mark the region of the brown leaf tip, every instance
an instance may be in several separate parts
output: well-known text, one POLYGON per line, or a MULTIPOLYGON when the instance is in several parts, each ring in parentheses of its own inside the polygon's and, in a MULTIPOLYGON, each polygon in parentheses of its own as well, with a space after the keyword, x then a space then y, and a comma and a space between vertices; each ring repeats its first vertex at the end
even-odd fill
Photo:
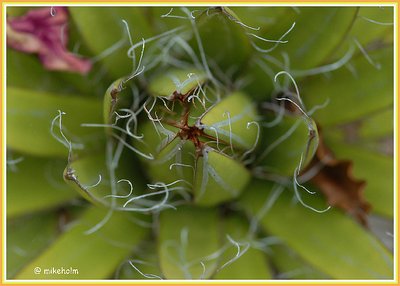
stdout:
POLYGON ((313 177, 311 181, 326 197, 329 204, 342 209, 356 218, 361 223, 366 226, 367 224, 367 213, 371 210, 371 206, 364 198, 363 194, 367 181, 355 179, 352 172, 353 164, 351 160, 338 160, 330 149, 326 146, 320 137, 320 142, 315 156, 308 166, 306 171, 314 167, 320 166, 318 173, 313 177))

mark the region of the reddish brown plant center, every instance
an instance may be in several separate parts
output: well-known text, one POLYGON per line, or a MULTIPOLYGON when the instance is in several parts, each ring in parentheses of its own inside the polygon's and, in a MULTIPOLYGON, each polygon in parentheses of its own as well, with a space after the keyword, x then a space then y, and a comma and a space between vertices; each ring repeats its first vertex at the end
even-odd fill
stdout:
POLYGON ((195 147, 196 153, 196 157, 203 156, 203 150, 206 144, 206 143, 200 140, 200 138, 206 138, 212 140, 216 140, 216 138, 212 136, 205 133, 204 130, 194 125, 189 125, 189 116, 191 105, 189 101, 187 100, 190 95, 193 94, 194 90, 192 90, 185 94, 181 94, 176 91, 173 94, 171 101, 177 101, 182 105, 183 109, 180 119, 178 121, 172 120, 165 120, 164 122, 169 125, 175 127, 179 129, 177 136, 183 140, 188 140, 192 141, 195 147))

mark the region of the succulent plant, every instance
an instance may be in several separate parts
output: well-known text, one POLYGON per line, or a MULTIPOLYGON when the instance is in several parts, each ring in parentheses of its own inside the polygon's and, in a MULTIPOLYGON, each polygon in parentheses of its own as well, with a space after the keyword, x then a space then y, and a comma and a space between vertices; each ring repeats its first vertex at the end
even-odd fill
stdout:
POLYGON ((86 7, 15 7, 7 6, 7 279, 393 279, 393 134, 393 6, 331 7, 86 7))

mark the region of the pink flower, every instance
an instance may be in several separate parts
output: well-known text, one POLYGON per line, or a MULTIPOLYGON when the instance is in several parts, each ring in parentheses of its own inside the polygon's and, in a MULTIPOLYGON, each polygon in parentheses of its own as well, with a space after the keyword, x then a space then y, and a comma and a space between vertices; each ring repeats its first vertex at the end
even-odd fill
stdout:
POLYGON ((52 8, 49 7, 31 10, 21 17, 7 18, 7 45, 12 48, 27 53, 37 53, 44 67, 51 70, 77 72, 83 74, 88 73, 92 66, 90 60, 82 58, 74 54, 67 51, 68 33, 67 25, 68 23, 68 12, 66 7, 58 7, 52 8))

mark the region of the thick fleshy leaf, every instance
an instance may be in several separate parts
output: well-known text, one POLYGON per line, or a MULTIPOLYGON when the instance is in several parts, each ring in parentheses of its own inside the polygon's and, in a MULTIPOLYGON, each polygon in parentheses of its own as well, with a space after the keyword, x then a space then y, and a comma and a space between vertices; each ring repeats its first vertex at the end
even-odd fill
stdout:
POLYGON ((260 101, 265 101, 271 98, 274 94, 275 88, 274 77, 281 69, 271 65, 265 61, 265 59, 260 55, 254 54, 246 67, 241 79, 244 83, 242 89, 247 94, 253 99, 260 101))
POLYGON ((118 266, 146 235, 147 231, 143 228, 132 222, 133 215, 119 212, 114 212, 111 217, 103 226, 94 232, 90 232, 106 215, 108 211, 97 208, 91 208, 48 248, 21 271, 16 277, 18 279, 106 279, 113 273, 118 266), (60 272, 52 272, 53 268, 60 272), (37 267, 41 268, 39 272, 37 267))
MULTIPOLYGON (((100 97, 104 92, 107 88, 110 83, 110 80, 104 66, 99 62, 94 62, 90 71, 85 77, 76 73, 58 72, 57 75, 72 86, 79 90, 79 93, 84 94, 95 94, 100 97)), ((81 35, 78 27, 71 17, 68 23, 68 36, 69 40, 68 45, 68 50, 72 51, 77 54, 81 55, 87 58, 93 59, 93 54, 81 35)))
POLYGON ((99 81, 94 77, 100 72, 96 66, 89 75, 84 76, 74 73, 60 71, 56 72, 47 70, 43 67, 38 58, 34 55, 22 53, 9 48, 7 51, 7 86, 30 89, 49 92, 56 92, 59 94, 69 94, 78 93, 84 96, 92 96, 98 94, 100 89, 104 93, 104 85, 103 81, 99 81))
POLYGON ((168 17, 168 15, 174 15, 178 14, 184 16, 180 8, 176 7, 158 6, 153 6, 146 9, 145 15, 153 31, 157 33, 162 33, 176 28, 183 25, 188 25, 188 20, 175 17, 168 17))
POLYGON ((159 263, 156 243, 153 241, 143 241, 137 248, 135 252, 131 258, 123 263, 119 269, 117 269, 115 277, 117 279, 132 279, 155 280, 160 280, 163 276, 161 272, 159 263))
POLYGON ((208 7, 200 6, 181 7, 159 6, 153 6, 147 8, 145 15, 150 23, 153 30, 160 34, 178 28, 184 29, 190 27, 190 19, 186 13, 187 11, 192 12, 194 17, 198 16, 201 12, 206 10, 208 7))
POLYGON ((379 38, 383 38, 386 34, 390 35, 391 33, 393 36, 394 20, 394 7, 386 6, 376 7, 378 6, 365 6, 359 8, 359 12, 356 20, 350 32, 350 36, 355 37, 360 44, 367 44, 379 38), (365 33, 366 30, 369 33, 365 33))
MULTIPOLYGON (((58 114, 58 109, 66 113, 63 119, 64 131, 74 143, 81 143, 95 147, 100 147, 101 145, 104 132, 100 129, 81 127, 83 123, 102 123, 102 111, 101 102, 87 98, 83 98, 73 95, 59 95, 51 93, 31 91, 27 89, 13 88, 7 88, 7 146, 18 151, 35 155, 44 156, 61 156, 65 158, 69 150, 55 139, 51 134, 50 130, 52 121, 58 114), (75 141, 78 137, 80 141, 75 141)), ((54 132, 61 137, 58 133, 58 128, 54 127, 54 132)))
POLYGON ((98 200, 103 201, 103 197, 107 195, 111 195, 111 189, 108 180, 109 177, 105 163, 105 159, 103 154, 97 154, 75 160, 66 166, 64 164, 64 174, 63 178, 68 186, 76 191, 84 198, 94 204, 103 205, 98 200), (96 186, 92 188, 89 186, 96 186))
MULTIPOLYGON (((166 129, 172 133, 170 135, 164 134, 160 132, 161 127, 149 120, 145 120, 140 124, 138 126, 138 133, 143 135, 143 142, 139 140, 132 140, 132 143, 137 149, 146 154, 150 154, 155 157, 159 153, 163 152, 163 148, 170 148, 166 145, 174 140, 175 135, 178 131, 178 129, 169 125, 165 124, 166 129)), ((143 158, 146 163, 148 160, 143 158)))
POLYGON ((14 154, 15 160, 22 159, 22 161, 16 164, 9 164, 7 170, 7 217, 9 218, 33 212, 45 210, 53 208, 63 204, 77 197, 77 194, 70 189, 63 180, 63 171, 65 167, 65 160, 40 158, 41 157, 22 156, 14 154))
MULTIPOLYGON (((90 72, 86 77, 79 74, 59 71, 56 72, 45 69, 36 55, 28 54, 16 51, 8 47, 7 52, 7 85, 10 86, 24 88, 32 88, 36 90, 70 94, 78 91, 80 94, 89 95, 100 94, 104 93, 105 86, 104 73, 98 65, 93 66, 90 72)), ((69 21, 63 29, 67 31, 68 41, 67 49, 72 52, 90 56, 87 48, 83 43, 80 35, 78 35, 77 29, 73 22, 69 21)), ((19 16, 32 9, 37 9, 37 7, 7 7, 7 15, 19 16)), ((47 7, 49 12, 57 13, 57 9, 53 7, 47 7)))
MULTIPOLYGON (((253 52, 239 79, 243 85, 241 88, 252 98, 263 101, 269 99, 272 95, 275 88, 274 81, 275 74, 284 68, 279 64, 277 65, 277 61, 271 60, 270 54, 274 49, 281 50, 280 45, 285 45, 286 39, 284 35, 293 25, 299 10, 295 7, 233 7, 231 8, 238 17, 245 28, 251 43, 256 49, 265 50, 265 52, 253 52)), ((277 55, 278 63, 282 55, 277 55)))
POLYGON ((360 128, 358 132, 361 139, 365 139, 367 140, 373 138, 378 138, 391 135, 393 134, 394 127, 393 120, 394 116, 393 112, 393 108, 388 108, 388 109, 373 115, 367 117, 362 119, 360 128))
POLYGON ((253 28, 253 29, 249 29, 249 33, 252 30, 256 34, 261 34, 262 36, 266 36, 274 29, 274 25, 276 25, 284 18, 288 18, 289 14, 296 15, 296 10, 292 7, 271 7, 249 6, 240 6, 236 7, 229 7, 241 21, 243 25, 253 28))
POLYGON ((22 267, 28 263, 52 242, 56 238, 58 230, 58 221, 55 213, 45 213, 34 215, 21 217, 17 219, 7 221, 7 278, 9 279, 14 277, 22 267))
POLYGON ((374 149, 379 150, 378 146, 380 141, 389 138, 393 137, 394 127, 393 121, 394 117, 393 111, 393 107, 389 106, 389 107, 379 112, 370 115, 359 120, 341 125, 329 127, 327 130, 330 137, 346 142, 349 142, 353 144, 358 144, 364 146, 370 146, 374 149))
MULTIPOLYGON (((125 26, 123 20, 127 22, 131 35, 134 44, 149 36, 150 34, 150 28, 141 8, 135 7, 70 7, 69 10, 73 19, 81 34, 84 42, 91 50, 95 57, 94 61, 101 60, 112 78, 116 79, 131 73, 135 68, 132 61, 127 54, 129 47, 129 37, 125 26)), ((140 54, 139 49, 137 49, 136 54, 140 54)))
POLYGON ((353 25, 345 41, 335 53, 334 58, 341 58, 350 48, 350 46, 357 46, 357 49, 365 49, 370 45, 374 45, 379 41, 392 44, 393 40, 394 14, 393 7, 385 6, 361 6, 353 25))
POLYGON ((342 42, 345 37, 352 26, 358 12, 358 8, 354 7, 302 7, 297 9, 297 13, 293 19, 282 20, 281 27, 274 26, 273 33, 278 36, 272 36, 273 39, 279 39, 291 26, 294 22, 296 23, 292 30, 283 38, 287 43, 280 44, 272 53, 273 56, 280 58, 282 53, 287 53, 291 70, 302 70, 316 67, 324 63, 327 58, 333 53, 342 42))
POLYGON ((148 88, 151 95, 155 96, 159 96, 171 98, 176 94, 186 95, 188 92, 192 91, 204 83, 206 79, 206 75, 202 71, 195 69, 187 69, 185 70, 171 70, 166 73, 159 75, 151 81, 148 88))
MULTIPOLYGON (((228 7, 219 7, 217 8, 209 8, 196 17, 195 23, 201 43, 199 43, 195 31, 193 39, 189 42, 201 61, 206 60, 211 70, 231 74, 239 73, 249 58, 251 50, 251 46, 245 30, 238 22, 237 16, 228 7), (203 47, 200 49, 200 45, 203 47)), ((221 75, 215 72, 215 76, 220 77, 221 75)))
POLYGON ((110 173, 111 167, 105 153, 90 154, 78 158, 66 166, 64 172, 64 179, 69 186, 74 189, 83 197, 89 201, 99 206, 108 207, 112 205, 116 208, 123 209, 123 205, 134 196, 142 193, 145 188, 144 183, 144 176, 139 169, 135 169, 136 159, 129 150, 125 149, 122 153, 115 170, 114 168, 112 182, 110 173))
POLYGON ((207 206, 215 205, 224 201, 230 200, 235 198, 239 195, 250 180, 250 172, 246 169, 242 163, 222 153, 209 149, 211 150, 205 150, 203 156, 197 159, 195 170, 195 177, 193 190, 196 204, 207 206))
POLYGON ((139 125, 139 133, 144 135, 143 143, 135 139, 134 147, 141 151, 142 153, 151 155, 155 159, 151 159, 143 157, 139 158, 147 167, 148 174, 153 181, 154 182, 163 182, 168 184, 181 179, 191 183, 193 180, 193 169, 186 166, 194 166, 195 162, 194 155, 195 152, 193 142, 182 140, 174 134, 178 132, 176 128, 166 125, 164 127, 172 133, 168 135, 164 132, 160 126, 154 126, 152 122, 148 121, 139 125))
MULTIPOLYGON (((278 236, 281 240, 315 268, 336 279, 393 279, 393 257, 370 233, 338 210, 332 209, 324 213, 318 213, 293 202, 293 196, 286 192, 280 195, 260 221, 261 227, 271 235, 278 236)), ((249 186, 241 201, 245 207, 252 215, 256 215, 267 201, 272 187, 266 183, 258 181, 249 186)), ((314 195, 305 194, 310 199, 306 202, 314 208, 323 209, 325 204, 314 195)))
POLYGON ((223 235, 222 240, 229 246, 220 260, 220 267, 212 279, 271 279, 272 275, 265 253, 258 249, 252 248, 250 242, 247 237, 249 224, 245 219, 238 216, 225 217, 222 223, 222 231, 223 235))
POLYGON ((162 271, 164 275, 167 279, 208 279, 217 268, 219 245, 218 218, 216 209, 197 208, 192 206, 190 207, 180 207, 176 210, 167 210, 160 213, 158 240, 158 247, 159 259, 162 271))
MULTIPOLYGON (((266 123, 271 125, 271 127, 263 127, 263 134, 264 134, 260 148, 259 155, 257 159, 258 164, 262 169, 268 173, 283 176, 293 176, 294 172, 302 160, 302 168, 306 167, 307 163, 311 160, 316 150, 319 135, 317 134, 313 137, 310 136, 310 131, 308 125, 301 116, 297 115, 290 116, 284 115, 279 120, 280 115, 278 113, 276 118, 268 117, 271 119, 266 123), (276 124, 272 124, 275 120, 276 124)), ((313 121, 314 130, 316 130, 315 124, 313 121)))
MULTIPOLYGON (((266 50, 265 54, 256 52, 252 53, 251 57, 242 73, 240 79, 243 85, 242 89, 253 98, 260 100, 267 100, 272 96, 275 88, 274 83, 274 78, 275 74, 283 69, 282 65, 277 65, 276 61, 270 60, 270 54, 275 48, 278 52, 284 47, 286 39, 285 33, 291 28, 297 17, 300 10, 296 7, 231 7, 234 13, 238 16, 248 35, 249 40, 261 50, 266 50), (280 39, 282 43, 276 42, 280 39)), ((276 59, 281 60, 281 55, 278 55, 276 59)))
POLYGON ((394 190, 393 173, 394 163, 392 158, 385 155, 374 152, 356 145, 350 145, 334 139, 327 137, 327 144, 339 159, 349 159, 353 161, 353 172, 355 177, 367 180, 367 183, 364 192, 365 197, 372 206, 372 211, 379 214, 392 217, 393 215, 394 190))
POLYGON ((41 91, 56 92, 59 94, 69 92, 71 88, 58 78, 55 73, 45 70, 40 63, 38 59, 31 55, 26 54, 11 49, 7 49, 7 87, 14 87, 30 89, 41 91))
POLYGON ((231 144, 233 149, 237 148, 242 149, 251 149, 256 143, 258 131, 257 126, 253 122, 257 120, 258 115, 254 103, 245 94, 238 92, 229 95, 213 106, 204 116, 200 118, 200 123, 205 130, 205 133, 211 136, 216 136, 216 132, 218 134, 217 138, 226 144, 231 144))
MULTIPOLYGON (((208 149, 203 151, 203 155, 196 159, 196 154, 194 146, 192 142, 170 137, 168 141, 164 133, 161 138, 158 137, 152 124, 150 122, 144 125, 143 132, 146 142, 149 142, 147 149, 143 149, 145 153, 156 154, 153 160, 143 159, 143 163, 147 166, 147 170, 150 177, 154 182, 163 182, 167 184, 172 183, 178 180, 185 180, 185 188, 189 184, 193 184, 192 190, 196 204, 203 205, 214 205, 234 198, 238 196, 250 179, 250 173, 241 162, 208 147, 208 149)), ((137 149, 142 148, 142 144, 137 144, 137 149)))
POLYGON ((194 166, 195 162, 193 157, 195 152, 192 142, 187 141, 183 141, 177 138, 163 148, 160 152, 155 158, 154 160, 148 161, 146 163, 149 167, 148 171, 150 175, 154 181, 164 182, 168 184, 174 182, 174 181, 183 179, 187 182, 193 182, 193 169, 185 166, 194 166))
POLYGON ((130 109, 132 101, 132 95, 126 89, 125 82, 126 78, 121 78, 116 80, 109 86, 104 95, 103 108, 103 116, 105 124, 115 124, 116 115, 115 112, 119 112, 120 109, 130 109))
POLYGON ((279 272, 276 278, 283 279, 329 279, 330 277, 323 273, 317 270, 301 258, 294 250, 287 247, 281 244, 270 245, 271 250, 268 257, 279 272))
POLYGON ((385 48, 374 51, 370 51, 369 54, 373 61, 380 64, 381 68, 379 69, 369 63, 367 59, 361 54, 354 58, 350 62, 354 69, 354 73, 347 69, 342 68, 333 72, 328 77, 320 76, 314 78, 302 84, 301 89, 304 102, 309 109, 315 106, 320 105, 329 100, 327 106, 315 112, 313 118, 322 126, 347 123, 383 109, 393 105, 393 48, 385 48))

